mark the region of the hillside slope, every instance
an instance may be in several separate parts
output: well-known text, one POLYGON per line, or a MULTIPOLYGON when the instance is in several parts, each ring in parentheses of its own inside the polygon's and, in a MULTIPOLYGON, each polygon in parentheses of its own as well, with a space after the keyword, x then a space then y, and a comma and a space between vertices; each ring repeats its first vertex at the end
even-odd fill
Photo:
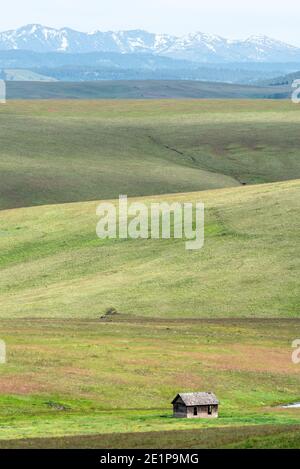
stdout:
MULTIPOLYGON (((203 81, 198 81, 198 76, 183 72, 183 76, 192 78, 190 80, 168 79, 175 77, 167 73, 158 74, 160 79, 152 79, 156 76, 150 72, 143 74, 139 72, 133 72, 126 81, 126 73, 113 71, 105 73, 101 71, 95 82, 95 73, 91 70, 83 75, 69 68, 64 75, 63 69, 54 77, 63 80, 58 82, 28 81, 7 81, 7 99, 14 99, 142 99, 173 99, 177 98, 184 99, 288 99, 291 93, 290 86, 253 86, 203 81), (69 81, 69 77, 74 75, 78 77, 73 81, 69 81)), ((50 70, 45 70, 44 73, 52 76, 50 70)))
POLYGON ((197 251, 186 251, 183 240, 152 240, 100 241, 95 234, 97 219, 95 212, 98 203, 94 202, 1 211, 0 231, 0 263, 1 273, 0 296, 1 318, 97 318, 102 315, 107 307, 114 307, 122 313, 140 316, 177 318, 222 317, 299 317, 299 293, 300 281, 299 272, 300 180, 287 182, 160 197, 144 200, 187 201, 204 201, 206 206, 206 236, 204 249, 197 251))
POLYGON ((116 198, 121 194, 132 196, 187 192, 300 178, 300 136, 298 131, 300 120, 299 108, 288 101, 225 101, 193 100, 127 101, 13 101, 0 107, 0 209, 49 204, 116 198))

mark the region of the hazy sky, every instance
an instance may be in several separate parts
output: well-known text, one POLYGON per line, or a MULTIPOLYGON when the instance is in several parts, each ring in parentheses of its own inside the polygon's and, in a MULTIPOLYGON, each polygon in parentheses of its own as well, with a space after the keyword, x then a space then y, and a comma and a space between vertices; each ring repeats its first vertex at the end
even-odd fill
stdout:
POLYGON ((217 34, 230 38, 243 38, 255 34, 264 34, 300 46, 300 3, 295 0, 276 1, 271 0, 124 0, 10 0, 1 8, 0 23, 0 30, 14 29, 28 23, 38 23, 55 27, 62 27, 66 26, 83 31, 100 30, 135 29, 140 28, 155 32, 164 32, 179 35, 197 31, 217 34))

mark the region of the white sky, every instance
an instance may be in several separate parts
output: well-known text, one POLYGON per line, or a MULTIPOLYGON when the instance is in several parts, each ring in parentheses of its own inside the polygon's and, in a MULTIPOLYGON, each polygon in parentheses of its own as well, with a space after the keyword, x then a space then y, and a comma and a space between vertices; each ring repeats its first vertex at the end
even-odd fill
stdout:
POLYGON ((13 29, 29 23, 40 23, 48 26, 59 27, 66 26, 83 31, 99 30, 142 29, 160 33, 164 32, 179 35, 197 31, 222 35, 229 38, 241 39, 255 34, 264 34, 300 46, 300 2, 293 0, 202 0, 10 0, 2 5, 0 19, 0 30, 13 29))

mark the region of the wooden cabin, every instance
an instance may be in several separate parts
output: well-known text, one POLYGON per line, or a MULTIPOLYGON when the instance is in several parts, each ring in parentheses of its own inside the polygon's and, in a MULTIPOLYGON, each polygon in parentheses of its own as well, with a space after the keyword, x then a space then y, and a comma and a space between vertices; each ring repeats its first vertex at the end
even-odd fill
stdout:
POLYGON ((195 393, 182 393, 178 394, 172 402, 173 408, 174 417, 179 418, 217 418, 219 409, 219 402, 217 398, 213 393, 208 392, 197 392, 195 393))

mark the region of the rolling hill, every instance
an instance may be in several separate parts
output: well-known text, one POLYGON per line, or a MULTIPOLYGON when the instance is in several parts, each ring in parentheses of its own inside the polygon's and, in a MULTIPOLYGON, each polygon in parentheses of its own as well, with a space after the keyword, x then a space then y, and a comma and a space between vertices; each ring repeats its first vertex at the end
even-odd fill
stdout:
MULTIPOLYGON (((291 88, 285 85, 273 86, 256 86, 188 80, 175 80, 153 79, 153 75, 163 78, 169 74, 148 72, 149 79, 137 80, 110 79, 124 76, 123 72, 113 71, 105 72, 101 71, 85 70, 85 76, 93 81, 65 81, 51 82, 41 76, 38 81, 7 81, 7 99, 25 99, 29 100, 36 99, 117 99, 288 99, 291 94, 291 88), (95 79, 95 75, 99 74, 107 79, 95 79)), ((62 70, 58 74, 63 74, 66 79, 69 73, 73 76, 79 73, 79 79, 83 78, 79 70, 68 69, 70 71, 62 70)), ((22 76, 31 76, 33 72, 24 70, 22 76)), ((131 77, 140 75, 134 72, 131 77)), ((19 70, 19 77, 23 70, 19 70)), ((43 72, 50 73, 50 69, 43 72)), ((131 73, 127 71, 125 76, 131 73)), ((145 73, 140 76, 145 77, 145 73)))
POLYGON ((91 202, 1 211, 0 251, 1 282, 0 299, 1 318, 73 318, 97 319, 111 306, 126 315, 173 318, 259 317, 263 318, 284 317, 299 317, 299 263, 300 181, 296 180, 270 184, 147 198, 144 201, 191 202, 204 201, 206 208, 206 232, 205 247, 199 251, 186 251, 183 240, 98 240, 95 232, 97 221, 96 211, 97 203, 91 202))
POLYGON ((278 76, 272 79, 262 81, 260 86, 271 86, 275 87, 282 86, 291 86, 294 81, 300 79, 300 71, 295 71, 297 72, 287 74, 282 76, 278 76))
POLYGON ((270 80, 276 77, 296 72, 300 69, 300 64, 292 62, 275 63, 265 62, 202 63, 195 62, 146 53, 95 52, 85 53, 36 52, 25 50, 0 50, 0 77, 5 80, 26 81, 53 80, 79 82, 79 81, 116 80, 197 80, 222 83, 255 84, 259 81, 270 80))
POLYGON ((140 101, 10 101, 0 108, 0 297, 1 339, 6 342, 8 362, 0 370, 0 407, 1 423, 0 448, 73 447, 167 448, 218 447, 299 447, 299 409, 282 408, 286 404, 299 401, 299 369, 291 360, 292 342, 299 334, 299 247, 300 207, 299 108, 288 101, 141 100, 140 101), (200 251, 185 251, 185 240, 99 240, 96 235, 96 208, 100 199, 116 198, 120 193, 137 196, 145 202, 205 202, 205 245, 200 251), (213 390, 220 400, 220 416, 217 420, 172 419, 171 398, 181 389, 195 391, 202 389, 213 390), (118 314, 106 315, 107 308, 116 308, 118 314))
POLYGON ((181 101, 176 100, 146 101, 109 101, 12 101, 0 108, 0 209, 28 206, 116 198, 122 193, 135 196, 196 191, 300 178, 299 141, 299 108, 288 101, 201 101, 197 100, 181 101))

